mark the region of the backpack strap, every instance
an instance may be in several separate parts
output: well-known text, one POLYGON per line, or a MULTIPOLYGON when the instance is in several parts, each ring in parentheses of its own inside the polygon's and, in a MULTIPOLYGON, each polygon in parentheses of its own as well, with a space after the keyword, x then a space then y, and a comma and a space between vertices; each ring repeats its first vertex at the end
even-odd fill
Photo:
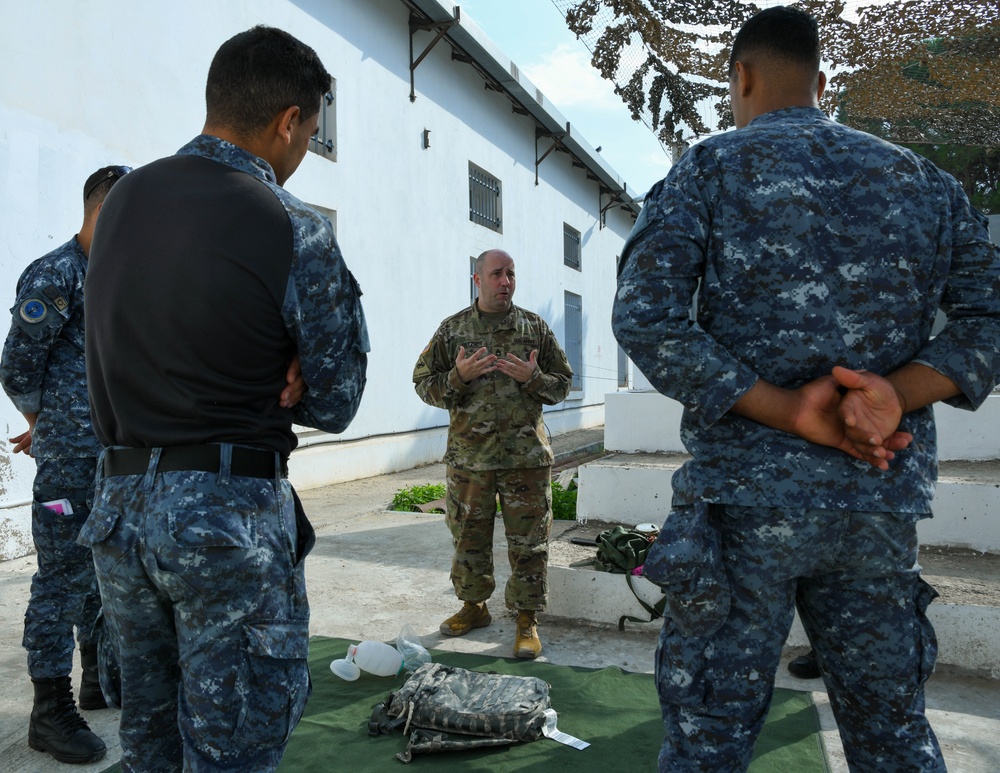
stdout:
POLYGON ((428 730, 420 728, 414 728, 408 738, 408 744, 404 751, 396 754, 396 758, 405 763, 411 762, 413 755, 440 752, 488 748, 505 747, 519 743, 510 738, 476 736, 461 734, 450 734, 437 730, 428 730))
POLYGON ((622 615, 619 620, 618 625, 618 631, 624 631, 624 625, 626 620, 634 622, 646 623, 651 622, 663 616, 663 612, 666 602, 666 597, 664 594, 652 607, 637 594, 633 585, 632 576, 631 571, 625 574, 627 585, 640 605, 650 616, 648 620, 643 619, 629 615, 622 615))
POLYGON ((389 717, 388 711, 393 695, 391 694, 386 700, 373 706, 373 710, 368 725, 368 734, 371 736, 377 736, 381 734, 390 734, 404 725, 407 720, 407 716, 401 716, 393 719, 389 717))

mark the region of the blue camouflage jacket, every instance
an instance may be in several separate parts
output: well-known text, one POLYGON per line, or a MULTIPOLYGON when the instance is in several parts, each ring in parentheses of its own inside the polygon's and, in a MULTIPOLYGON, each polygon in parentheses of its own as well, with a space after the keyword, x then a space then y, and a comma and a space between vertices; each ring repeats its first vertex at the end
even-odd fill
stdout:
POLYGON ((264 160, 230 143, 209 135, 200 135, 178 151, 177 156, 198 155, 222 162, 265 181, 285 207, 291 222, 295 239, 296 258, 281 311, 296 341, 303 375, 309 389, 291 413, 297 424, 336 433, 344 432, 358 411, 366 383, 367 354, 371 349, 359 284, 346 266, 329 220, 277 184, 274 172, 264 160))
POLYGON ((831 121, 819 109, 796 106, 758 116, 743 129, 712 137, 689 149, 651 191, 622 253, 612 324, 620 344, 657 390, 685 405, 680 435, 693 458, 674 477, 674 502, 710 501, 752 506, 842 508, 928 514, 936 477, 936 433, 931 406, 905 414, 899 429, 912 433, 915 441, 881 472, 844 454, 727 412, 760 378, 789 389, 829 373, 835 364, 885 374, 912 360, 925 364, 954 380, 963 393, 948 402, 966 410, 978 407, 1000 380, 1000 251, 989 239, 986 219, 972 207, 958 183, 925 159, 889 143, 831 121), (930 332, 939 306, 948 316, 947 326, 932 339, 930 332))
POLYGON ((336 433, 344 432, 358 411, 366 383, 367 354, 371 349, 367 325, 361 301, 361 289, 353 275, 347 268, 329 220, 276 183, 274 172, 266 161, 230 143, 210 135, 200 135, 178 151, 177 156, 198 155, 222 162, 265 181, 285 207, 293 228, 297 256, 282 307, 282 313, 296 340, 303 374, 309 389, 292 411, 296 424, 336 433))
POLYGON ((216 136, 199 135, 173 155, 132 171, 110 192, 96 226, 86 291, 88 307, 87 346, 88 373, 96 434, 109 445, 141 447, 227 442, 272 448, 286 457, 297 443, 292 423, 342 433, 356 414, 365 386, 369 342, 359 286, 345 263, 328 219, 278 185, 268 162, 216 136), (297 352, 308 391, 290 412, 277 404, 289 358, 297 352), (262 241, 247 244, 247 235, 262 241))
POLYGON ((92 429, 85 372, 83 290, 88 261, 76 237, 32 263, 22 273, 17 285, 15 305, 11 308, 12 320, 0 360, 0 382, 20 413, 39 413, 32 437, 32 454, 38 458, 76 458, 96 456, 101 447, 92 429))

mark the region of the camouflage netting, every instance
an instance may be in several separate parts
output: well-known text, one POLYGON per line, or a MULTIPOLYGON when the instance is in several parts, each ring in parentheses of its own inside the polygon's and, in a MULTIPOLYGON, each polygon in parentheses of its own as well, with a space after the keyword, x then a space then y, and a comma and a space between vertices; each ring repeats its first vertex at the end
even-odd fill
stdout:
MULTIPOLYGON (((806 0, 796 3, 818 17, 823 37, 824 63, 832 75, 824 108, 846 123, 857 125, 900 143, 941 143, 995 147, 1000 145, 1000 92, 996 75, 1000 57, 1000 0, 898 0, 880 5, 868 5, 866 0, 806 0)), ((644 121, 665 145, 676 145, 732 125, 726 86, 726 61, 735 31, 756 11, 775 2, 744 3, 733 0, 553 0, 572 30, 593 54, 593 65, 612 83, 635 119, 644 121)))

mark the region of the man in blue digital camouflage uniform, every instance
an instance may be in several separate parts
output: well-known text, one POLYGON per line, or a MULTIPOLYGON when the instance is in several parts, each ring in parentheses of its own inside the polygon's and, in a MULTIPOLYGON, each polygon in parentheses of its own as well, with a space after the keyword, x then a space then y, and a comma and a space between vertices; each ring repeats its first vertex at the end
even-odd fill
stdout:
POLYGON ((0 379, 6 392, 29 423, 27 431, 11 439, 15 451, 35 456, 36 473, 33 485, 32 535, 38 561, 26 612, 23 644, 28 652, 28 668, 35 696, 29 727, 29 746, 48 752, 61 762, 84 763, 102 759, 107 749, 78 713, 69 678, 73 666, 74 630, 81 649, 82 681, 78 695, 80 709, 106 709, 98 678, 96 621, 101 608, 91 552, 75 540, 89 513, 99 445, 91 424, 84 360, 84 283, 92 237, 105 197, 115 183, 130 169, 123 166, 108 166, 90 174, 83 187, 84 220, 78 234, 64 245, 31 263, 19 278, 10 328, 0 361, 0 379))
POLYGON ((211 63, 206 90, 207 114, 204 132, 176 153, 132 172, 108 199, 96 230, 87 285, 87 368, 95 430, 104 445, 93 509, 80 540, 92 547, 108 626, 120 650, 122 703, 121 730, 123 771, 264 771, 276 768, 311 690, 307 663, 309 614, 303 563, 315 537, 286 477, 286 460, 297 442, 292 421, 331 432, 343 432, 357 411, 365 383, 368 342, 358 285, 345 265, 329 220, 282 189, 305 155, 331 78, 314 51, 281 30, 258 26, 223 43, 211 63), (294 407, 286 392, 298 365, 307 391, 294 407))
POLYGON ((681 435, 693 458, 674 475, 672 510, 645 565, 648 575, 666 590, 668 606, 657 652, 656 677, 665 726, 660 771, 745 771, 770 704, 775 674, 796 603, 820 664, 852 771, 944 771, 940 749, 924 713, 924 683, 935 665, 936 641, 924 611, 936 592, 918 575, 916 521, 929 516, 936 473, 936 438, 931 404, 939 399, 966 410, 979 406, 1000 379, 1000 253, 989 241, 986 224, 954 179, 910 152, 828 120, 817 106, 824 84, 816 22, 802 11, 777 6, 755 15, 739 30, 730 57, 730 90, 737 130, 707 139, 689 149, 650 193, 622 255, 612 323, 620 343, 657 389, 685 404, 681 435), (949 322, 932 341, 930 333, 939 306, 949 322))

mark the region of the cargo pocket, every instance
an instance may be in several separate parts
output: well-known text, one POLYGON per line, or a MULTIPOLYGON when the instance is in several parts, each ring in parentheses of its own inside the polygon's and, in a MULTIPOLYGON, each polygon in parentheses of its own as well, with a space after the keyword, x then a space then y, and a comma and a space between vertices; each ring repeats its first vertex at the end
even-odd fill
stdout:
POLYGON ((80 530, 76 540, 78 544, 90 548, 100 544, 107 540, 114 530, 120 519, 121 513, 120 508, 103 505, 99 498, 96 502, 87 519, 80 530))
POLYGON ((666 596, 665 617, 669 617, 683 635, 705 638, 715 633, 728 618, 730 609, 730 587, 722 561, 721 536, 716 519, 712 517, 711 506, 704 502, 674 509, 664 523, 644 562, 642 575, 663 589, 666 596))
POLYGON ((161 511, 166 513, 166 529, 178 548, 192 549, 209 548, 233 548, 252 549, 258 546, 258 522, 271 514, 263 510, 274 506, 274 487, 272 479, 244 478, 222 479, 218 473, 199 471, 169 471, 157 474, 157 481, 149 506, 151 512, 161 511))
POLYGON ((235 725, 233 741, 248 746, 274 747, 285 744, 302 715, 311 690, 311 682, 308 667, 308 622, 289 621, 262 623, 244 626, 245 648, 237 679, 235 694, 235 725))
POLYGON ((666 619, 661 630, 654 669, 658 695, 662 704, 703 712, 707 710, 713 691, 710 680, 710 665, 706 651, 713 646, 710 642, 684 634, 671 619, 666 619))

